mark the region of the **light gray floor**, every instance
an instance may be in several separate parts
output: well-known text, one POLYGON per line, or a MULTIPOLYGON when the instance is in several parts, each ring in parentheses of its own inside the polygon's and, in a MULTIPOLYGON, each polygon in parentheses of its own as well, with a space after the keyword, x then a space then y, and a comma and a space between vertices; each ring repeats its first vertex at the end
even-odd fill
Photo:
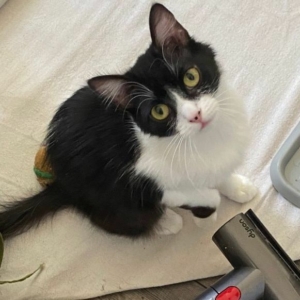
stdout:
MULTIPOLYGON (((95 298, 89 300, 194 300, 196 296, 197 296, 218 279, 219 278, 209 278, 207 279, 200 280, 184 283, 162 287, 157 288, 153 288, 141 290, 131 291, 95 298)), ((300 260, 296 263, 300 268, 300 260)))

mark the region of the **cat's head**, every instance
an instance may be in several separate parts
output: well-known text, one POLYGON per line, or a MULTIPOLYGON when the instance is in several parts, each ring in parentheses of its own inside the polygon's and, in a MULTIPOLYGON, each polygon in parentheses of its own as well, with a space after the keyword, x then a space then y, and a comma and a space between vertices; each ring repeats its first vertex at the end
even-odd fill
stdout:
POLYGON ((139 57, 134 66, 124 75, 101 76, 93 78, 88 81, 89 86, 111 104, 131 115, 133 120, 143 132, 155 136, 164 137, 178 134, 184 136, 200 134, 213 128, 227 126, 219 120, 226 119, 230 124, 235 108, 227 92, 222 90, 221 73, 215 58, 214 52, 210 46, 196 41, 192 38, 184 27, 175 19, 174 15, 161 4, 154 4, 151 9, 149 21, 152 43, 145 53, 139 57))

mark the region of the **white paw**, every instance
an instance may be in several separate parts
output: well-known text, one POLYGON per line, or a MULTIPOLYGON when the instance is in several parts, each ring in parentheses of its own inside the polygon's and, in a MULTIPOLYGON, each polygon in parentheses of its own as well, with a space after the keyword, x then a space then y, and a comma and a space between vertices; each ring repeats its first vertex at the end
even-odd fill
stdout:
POLYGON ((230 199, 239 203, 244 203, 248 202, 254 198, 257 194, 258 190, 254 185, 249 179, 245 177, 240 175, 236 174, 232 175, 229 181, 223 185, 221 189, 221 193, 228 197, 230 199))
POLYGON ((156 234, 161 235, 167 235, 176 234, 181 230, 183 226, 183 222, 182 217, 170 209, 167 208, 164 215, 163 216, 155 229, 156 234))
POLYGON ((214 213, 207 218, 202 219, 204 218, 193 217, 194 223, 195 223, 197 227, 202 227, 209 222, 212 223, 212 222, 216 222, 217 221, 217 217, 218 215, 216 210, 214 213))

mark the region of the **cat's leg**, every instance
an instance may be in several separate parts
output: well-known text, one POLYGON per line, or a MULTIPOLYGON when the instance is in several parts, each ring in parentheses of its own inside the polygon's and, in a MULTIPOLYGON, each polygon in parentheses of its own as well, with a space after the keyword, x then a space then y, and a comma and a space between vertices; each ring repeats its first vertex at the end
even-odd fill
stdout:
POLYGON ((193 189, 184 191, 168 190, 165 191, 163 196, 162 203, 170 207, 179 207, 190 210, 196 218, 206 218, 212 215, 216 216, 216 210, 219 205, 221 199, 218 190, 212 189, 202 188, 204 189, 195 190, 193 189))
POLYGON ((241 175, 235 174, 233 174, 219 186, 219 190, 221 194, 222 194, 230 199, 239 203, 245 203, 253 199, 256 195, 258 191, 258 190, 251 181, 247 178, 241 175))
POLYGON ((181 216, 173 211, 172 209, 167 208, 164 214, 161 218, 158 223, 155 227, 155 230, 156 234, 161 235, 167 235, 176 234, 182 229, 183 225, 183 221, 181 216))

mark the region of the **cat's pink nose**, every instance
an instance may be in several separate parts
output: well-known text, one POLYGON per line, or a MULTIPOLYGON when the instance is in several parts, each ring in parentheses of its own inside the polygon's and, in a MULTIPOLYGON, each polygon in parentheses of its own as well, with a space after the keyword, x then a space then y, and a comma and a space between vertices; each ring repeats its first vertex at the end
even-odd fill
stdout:
POLYGON ((195 123, 203 123, 202 120, 201 111, 199 110, 198 112, 194 114, 192 118, 191 117, 190 122, 195 123))
POLYGON ((201 127, 202 129, 206 127, 210 122, 210 120, 208 121, 204 121, 201 114, 201 111, 198 111, 198 112, 194 114, 192 118, 190 120, 191 123, 197 123, 201 124, 201 127))

